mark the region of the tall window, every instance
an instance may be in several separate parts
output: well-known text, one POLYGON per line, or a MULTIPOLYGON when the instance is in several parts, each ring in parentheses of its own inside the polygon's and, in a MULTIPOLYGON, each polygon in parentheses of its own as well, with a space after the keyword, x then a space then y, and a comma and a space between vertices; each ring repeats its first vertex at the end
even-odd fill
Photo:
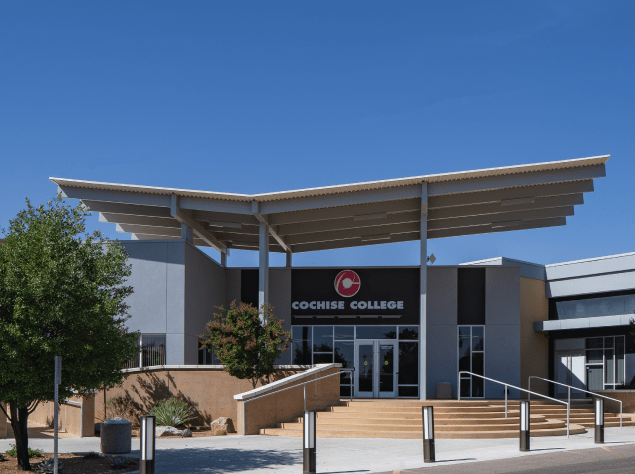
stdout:
POLYGON ((130 361, 126 364, 125 368, 131 368, 146 367, 166 364, 166 338, 165 334, 140 334, 137 344, 139 352, 134 359, 130 361))
MULTIPOLYGON (((484 375, 484 326, 458 326, 458 363, 459 371, 465 371, 480 375, 484 375)), ((484 398, 484 379, 466 374, 461 374, 460 379, 460 393, 462 397, 484 398)))
POLYGON ((625 342, 624 336, 607 336, 607 337, 586 338, 587 382, 588 390, 594 391, 595 390, 614 389, 625 384, 624 346, 625 342))

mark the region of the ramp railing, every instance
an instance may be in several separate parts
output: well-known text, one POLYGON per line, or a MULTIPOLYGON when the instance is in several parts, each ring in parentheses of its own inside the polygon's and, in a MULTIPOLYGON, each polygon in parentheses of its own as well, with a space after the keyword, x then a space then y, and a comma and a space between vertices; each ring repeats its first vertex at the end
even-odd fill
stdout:
MULTIPOLYGON (((618 402, 620 405, 620 428, 622 428, 622 422, 623 414, 622 405, 622 401, 603 395, 599 394, 586 390, 570 385, 537 376, 529 376, 528 383, 528 388, 530 388, 531 380, 532 378, 545 381, 552 384, 567 387, 568 395, 568 402, 570 406, 571 400, 571 389, 576 390, 593 395, 593 396, 609 400, 618 402)), ((528 399, 531 397, 529 395, 528 399)))
POLYGON ((535 395, 558 403, 565 404, 567 407, 567 438, 569 435, 570 403, 554 398, 546 396, 536 392, 532 392, 526 389, 494 379, 489 378, 484 376, 467 371, 459 371, 458 376, 457 392, 458 396, 458 401, 461 401, 461 392, 460 387, 461 375, 466 375, 475 376, 487 381, 499 384, 504 386, 505 398, 505 418, 508 418, 508 387, 518 390, 522 392, 535 395))

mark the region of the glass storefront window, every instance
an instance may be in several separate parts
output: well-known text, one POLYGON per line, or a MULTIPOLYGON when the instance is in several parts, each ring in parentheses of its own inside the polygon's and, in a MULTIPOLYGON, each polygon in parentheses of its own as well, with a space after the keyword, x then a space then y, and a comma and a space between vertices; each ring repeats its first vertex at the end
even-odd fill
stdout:
POLYGON ((322 352, 333 352, 333 326, 313 326, 313 349, 315 353, 322 352))
POLYGON ((356 326, 356 339, 397 339, 397 326, 356 326))
POLYGON ((345 397, 351 396, 351 385, 355 386, 355 372, 360 371, 361 382, 368 384, 369 370, 368 365, 373 363, 368 358, 355 365, 355 339, 383 340, 390 339, 399 339, 399 343, 394 348, 398 351, 392 356, 398 358, 392 361, 399 369, 396 391, 398 397, 410 398, 419 396, 419 326, 410 326, 292 326, 292 344, 291 348, 293 364, 302 365, 309 365, 335 362, 342 364, 342 369, 352 369, 356 371, 343 371, 340 376, 340 396, 345 397), (363 367, 358 365, 366 362, 363 367))
POLYGON ((399 331, 399 340, 418 340, 419 334, 419 326, 400 326, 399 331))
POLYGON ((292 346, 293 356, 293 364, 300 365, 312 365, 312 326, 294 326, 292 329, 292 338, 293 342, 292 346))
MULTIPOLYGON (((474 374, 484 375, 484 326, 458 326, 458 361, 459 371, 470 372, 474 374)), ((460 385, 459 389, 462 397, 469 397, 480 398, 484 397, 484 379, 467 374, 460 374, 460 385)))
POLYGON ((334 326, 334 340, 353 340, 355 331, 354 330, 354 326, 334 326))

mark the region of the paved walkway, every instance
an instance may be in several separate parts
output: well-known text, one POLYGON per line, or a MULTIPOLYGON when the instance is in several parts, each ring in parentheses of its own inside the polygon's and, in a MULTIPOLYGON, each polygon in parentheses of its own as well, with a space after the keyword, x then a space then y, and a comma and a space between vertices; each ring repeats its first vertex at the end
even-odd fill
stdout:
MULTIPOLYGON (((531 438, 531 453, 521 453, 518 449, 518 439, 494 440, 436 440, 436 465, 423 465, 422 440, 365 439, 317 439, 317 462, 318 472, 325 474, 344 474, 390 472, 479 461, 486 461, 561 452, 566 450, 575 451, 599 447, 593 443, 593 430, 584 434, 567 437, 551 437, 531 438)), ((183 439, 157 439, 156 474, 171 474, 208 473, 212 474, 245 472, 250 474, 279 473, 297 473, 302 471, 302 438, 291 438, 256 436, 223 436, 215 437, 183 439)), ((78 452, 99 451, 99 438, 64 438, 59 440, 60 452, 78 452)), ((609 428, 605 430, 605 447, 609 448, 627 444, 635 444, 635 427, 622 428, 609 428)), ((51 452, 53 446, 52 439, 32 439, 29 446, 51 452)), ((4 452, 13 441, 0 439, 0 452, 4 452)), ((134 439, 132 457, 139 457, 138 441, 134 439)))

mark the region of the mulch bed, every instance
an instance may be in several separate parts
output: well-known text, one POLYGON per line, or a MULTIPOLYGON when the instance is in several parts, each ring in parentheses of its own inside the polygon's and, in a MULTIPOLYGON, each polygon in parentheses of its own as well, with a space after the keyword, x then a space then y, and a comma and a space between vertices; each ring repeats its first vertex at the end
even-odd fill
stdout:
MULTIPOLYGON (((63 467, 62 474, 121 474, 138 470, 138 460, 133 458, 127 458, 131 461, 128 467, 121 469, 113 469, 110 465, 111 456, 102 456, 98 458, 90 459, 85 459, 83 455, 69 454, 59 454, 58 457, 63 463, 63 467)), ((25 471, 18 470, 17 465, 17 458, 12 457, 4 454, 4 462, 0 460, 0 474, 24 473, 25 471)), ((53 454, 43 454, 43 457, 31 457, 30 462, 34 473, 35 471, 35 466, 40 462, 53 457, 53 454)))

